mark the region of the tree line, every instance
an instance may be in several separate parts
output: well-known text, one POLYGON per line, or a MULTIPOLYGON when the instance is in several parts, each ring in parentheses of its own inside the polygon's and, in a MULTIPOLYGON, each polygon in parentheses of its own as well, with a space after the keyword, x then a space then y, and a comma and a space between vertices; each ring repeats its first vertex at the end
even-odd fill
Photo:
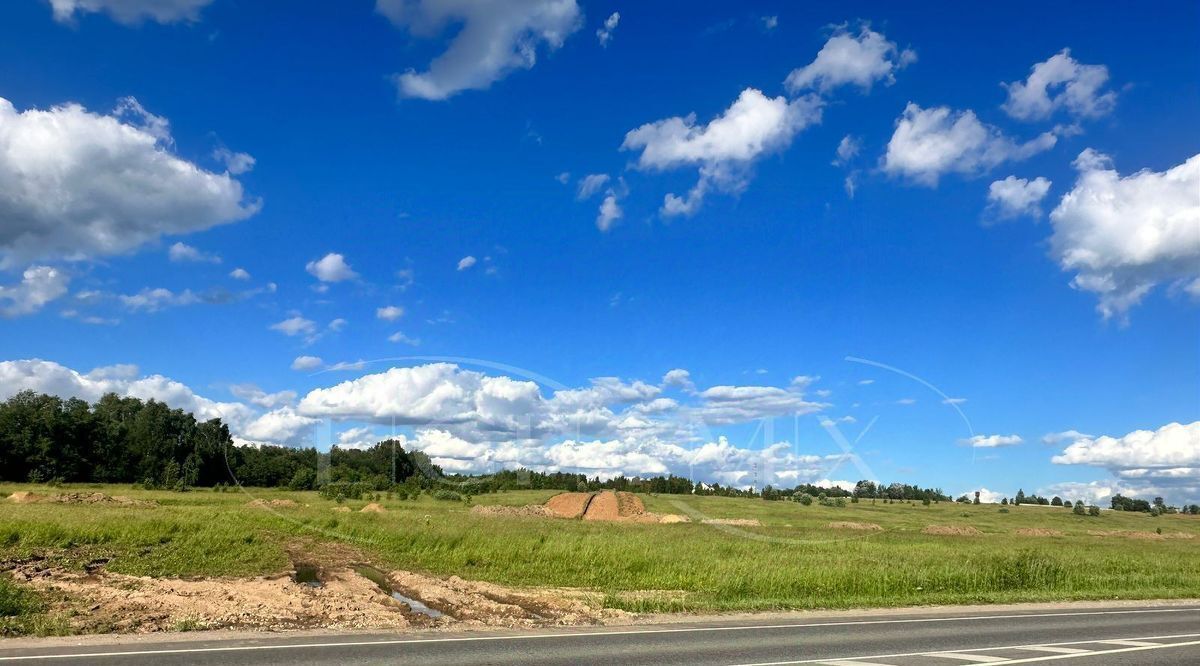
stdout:
MULTIPOLYGON (((107 394, 94 403, 24 390, 0 404, 0 481, 46 483, 134 483, 153 488, 180 489, 229 485, 316 490, 327 484, 362 484, 363 488, 382 492, 402 483, 411 491, 447 484, 466 496, 520 488, 578 491, 615 490, 646 493, 759 497, 769 500, 815 498, 937 502, 952 499, 938 489, 898 483, 884 484, 863 479, 851 490, 802 483, 790 489, 767 486, 761 490, 701 483, 673 475, 646 478, 619 476, 606 480, 577 473, 503 470, 485 476, 447 475, 422 452, 405 450, 396 440, 384 440, 365 450, 333 448, 325 454, 312 448, 234 446, 228 427, 218 419, 200 421, 183 409, 172 409, 162 402, 107 394)), ((1114 495, 1112 509, 1153 513, 1200 513, 1200 506, 1167 507, 1160 497, 1151 502, 1114 495)), ((1064 504, 1058 497, 1051 500, 1018 492, 1012 503, 1064 504)))

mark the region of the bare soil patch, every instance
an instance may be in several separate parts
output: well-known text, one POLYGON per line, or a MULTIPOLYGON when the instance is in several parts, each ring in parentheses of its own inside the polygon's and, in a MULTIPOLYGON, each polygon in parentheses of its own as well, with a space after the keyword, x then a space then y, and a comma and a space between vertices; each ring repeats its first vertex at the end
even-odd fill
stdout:
POLYGON ((381 505, 377 503, 372 502, 364 506, 360 511, 362 513, 385 513, 386 509, 381 505))
POLYGON ((867 531, 883 531, 882 526, 874 523, 870 523, 846 521, 836 521, 828 524, 827 527, 831 529, 841 529, 867 531))
POLYGON ((921 530, 923 534, 946 536, 977 536, 982 535, 982 532, 976 528, 971 526, 955 526, 929 525, 921 530))
POLYGON ((1014 531, 1014 534, 1019 536, 1040 537, 1055 537, 1064 536, 1063 532, 1059 530, 1044 528, 1021 528, 1014 531))
POLYGON ((345 629, 390 629, 412 627, 498 626, 513 627, 604 623, 629 617, 626 612, 603 608, 601 593, 571 588, 513 588, 455 577, 443 578, 415 572, 380 568, 393 591, 445 614, 435 619, 415 611, 353 568, 362 554, 341 544, 304 543, 293 547, 293 559, 302 555, 305 569, 318 572, 315 584, 297 582, 291 573, 250 578, 223 577, 207 579, 154 578, 110 573, 101 567, 90 571, 69 570, 40 559, 16 565, 11 572, 14 580, 46 594, 56 613, 68 618, 73 632, 147 633, 182 629, 227 629, 278 630, 314 628, 345 629))

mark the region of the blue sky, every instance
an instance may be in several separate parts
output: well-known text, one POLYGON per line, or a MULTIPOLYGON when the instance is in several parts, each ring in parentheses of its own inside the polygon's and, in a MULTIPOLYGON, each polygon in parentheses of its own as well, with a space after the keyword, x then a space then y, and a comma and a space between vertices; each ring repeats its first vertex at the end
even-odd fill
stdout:
POLYGON ((520 464, 601 474, 673 472, 746 485, 755 466, 779 483, 867 478, 1012 494, 1020 487, 1102 500, 1117 490, 1200 501, 1200 75, 1200 11, 1193 2, 1089 11, 1036 3, 973 5, 948 17, 943 6, 745 4, 607 3, 542 0, 485 5, 442 0, 286 4, 224 0, 18 0, 0 13, 0 208, 0 393, 28 387, 91 398, 104 389, 163 399, 206 416, 223 412, 241 441, 357 444, 393 430, 452 469, 475 471, 520 464), (857 457, 843 459, 835 428, 857 457))

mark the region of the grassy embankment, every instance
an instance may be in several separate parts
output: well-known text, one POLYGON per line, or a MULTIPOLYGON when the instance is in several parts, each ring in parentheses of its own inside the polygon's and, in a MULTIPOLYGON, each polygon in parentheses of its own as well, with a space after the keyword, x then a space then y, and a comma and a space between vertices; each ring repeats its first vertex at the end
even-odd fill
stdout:
MULTIPOLYGON (((0 563, 47 555, 57 565, 76 568, 105 557, 107 571, 148 576, 248 576, 289 571, 293 553, 319 542, 341 541, 378 565, 520 586, 584 587, 603 591, 608 605, 639 611, 703 611, 823 608, 1080 599, 1200 598, 1200 538, 1142 539, 1088 534, 1090 530, 1200 535, 1200 518, 1105 512, 1100 517, 1077 516, 1063 508, 981 506, 859 503, 840 508, 733 498, 662 496, 644 497, 648 511, 720 518, 757 518, 763 527, 721 528, 707 525, 606 523, 540 518, 489 518, 470 515, 468 505, 424 497, 414 500, 382 500, 386 514, 334 513, 335 503, 312 494, 268 490, 180 493, 131 490, 126 486, 78 486, 66 488, 0 485, 0 497, 21 489, 49 495, 65 492, 99 492, 158 502, 151 507, 0 502, 0 563), (920 533, 928 525, 972 526, 983 533, 977 536, 934 536, 920 533), (831 520, 880 524, 884 531, 866 532, 828 529, 831 520), (295 499, 301 506, 269 510, 245 506, 252 499, 295 499), (1063 536, 1035 537, 1014 534, 1020 528, 1056 529, 1063 536)), ((40 602, 0 573, 0 621, 38 632, 53 632, 53 621, 40 615, 40 602)), ((543 502, 554 491, 520 491, 477 497, 474 503, 518 505, 543 502)), ((346 502, 354 510, 367 502, 346 502)))

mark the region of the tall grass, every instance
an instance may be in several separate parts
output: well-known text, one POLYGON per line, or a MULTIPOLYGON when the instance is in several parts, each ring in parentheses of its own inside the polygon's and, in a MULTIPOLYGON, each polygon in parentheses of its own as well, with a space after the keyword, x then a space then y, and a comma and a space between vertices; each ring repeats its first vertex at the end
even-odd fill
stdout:
MULTIPOLYGON (((468 505, 423 496, 415 500, 383 500, 384 514, 334 513, 335 502, 307 493, 253 490, 252 494, 195 492, 183 494, 108 488, 102 491, 159 501, 159 507, 135 508, 96 505, 0 504, 0 561, 48 554, 66 567, 80 567, 97 558, 107 558, 110 571, 151 576, 256 575, 286 571, 304 549, 337 542, 378 565, 520 586, 584 587, 600 591, 608 604, 636 611, 699 611, 821 608, 1078 599, 1200 597, 1200 539, 1140 540, 1089 535, 1091 529, 1200 534, 1200 519, 1106 512, 1100 517, 1077 516, 1060 508, 1014 507, 1004 515, 994 506, 879 504, 859 503, 840 508, 746 499, 662 496, 645 498, 650 510, 722 518, 758 518, 763 527, 726 529, 700 524, 622 524, 536 518, 492 518, 470 515, 468 505), (932 536, 919 531, 929 524, 971 526, 983 531, 979 536, 932 536), (271 511, 244 506, 251 498, 293 498, 303 505, 271 511), (871 533, 827 529, 830 521, 874 522, 885 530, 871 533), (1061 530, 1061 537, 1021 537, 1013 534, 1018 527, 1061 530)), ((546 500, 550 491, 519 491, 475 498, 480 503, 528 504, 546 500)), ((357 510, 366 500, 345 504, 357 510)))

